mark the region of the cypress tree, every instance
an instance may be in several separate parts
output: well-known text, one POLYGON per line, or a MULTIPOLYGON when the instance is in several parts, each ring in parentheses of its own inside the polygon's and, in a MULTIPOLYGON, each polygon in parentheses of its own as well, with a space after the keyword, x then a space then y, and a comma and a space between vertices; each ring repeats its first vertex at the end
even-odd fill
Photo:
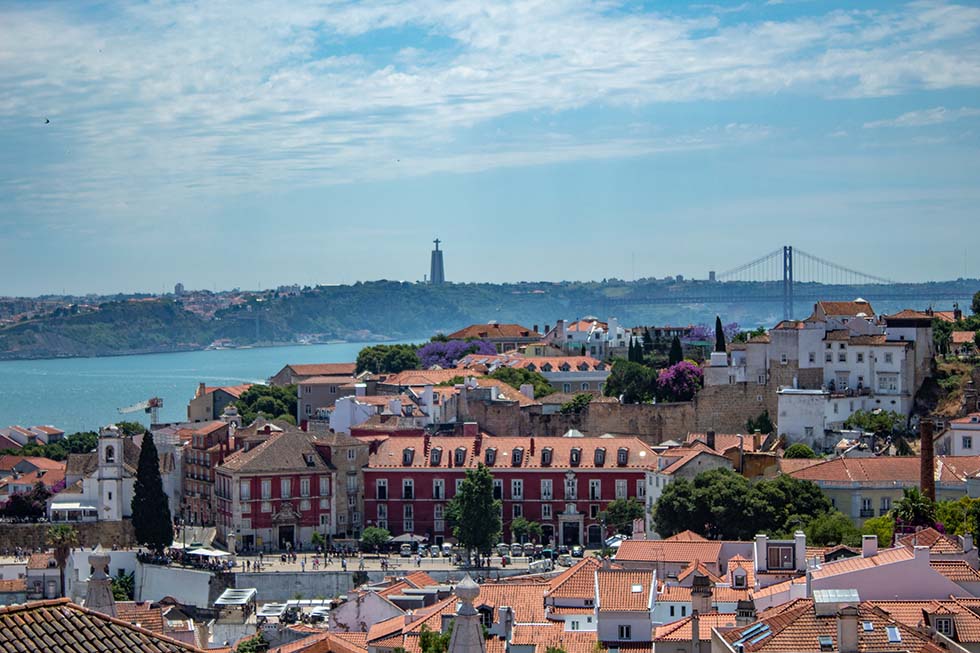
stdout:
POLYGON ((683 360, 683 350, 678 336, 674 336, 673 340, 672 340, 668 358, 669 365, 675 365, 683 360))
POLYGON ((651 336, 649 328, 645 327, 643 332, 642 339, 643 345, 642 345, 644 353, 648 354, 652 352, 654 348, 654 342, 651 336))
POLYGON ((137 541, 159 554, 174 541, 168 497, 163 488, 159 465, 159 457, 151 433, 147 432, 143 435, 132 502, 132 521, 137 541))
POLYGON ((727 350, 725 336, 722 323, 720 316, 716 316, 715 335, 716 342, 714 352, 726 352, 727 350))

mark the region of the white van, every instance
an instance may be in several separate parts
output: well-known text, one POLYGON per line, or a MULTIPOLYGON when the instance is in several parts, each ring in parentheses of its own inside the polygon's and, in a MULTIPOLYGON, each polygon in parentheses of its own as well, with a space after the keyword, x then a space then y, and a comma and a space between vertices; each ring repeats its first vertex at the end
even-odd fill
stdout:
POLYGON ((412 545, 408 543, 405 543, 400 546, 399 552, 401 557, 411 557, 412 553, 412 545))

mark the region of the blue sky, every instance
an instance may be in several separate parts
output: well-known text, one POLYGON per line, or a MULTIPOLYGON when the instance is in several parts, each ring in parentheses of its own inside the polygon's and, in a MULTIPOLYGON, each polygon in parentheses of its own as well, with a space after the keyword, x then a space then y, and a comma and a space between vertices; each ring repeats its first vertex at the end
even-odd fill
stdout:
POLYGON ((138 4, 11 2, 0 5, 0 254, 3 265, 0 295, 58 292, 160 291, 181 280, 187 287, 266 287, 284 283, 348 283, 360 279, 420 279, 427 271, 432 237, 444 241, 448 280, 491 281, 623 278, 676 274, 704 278, 787 244, 898 281, 980 276, 980 6, 975 3, 758 1, 705 3, 547 0, 520 3, 430 0, 155 3, 138 4))

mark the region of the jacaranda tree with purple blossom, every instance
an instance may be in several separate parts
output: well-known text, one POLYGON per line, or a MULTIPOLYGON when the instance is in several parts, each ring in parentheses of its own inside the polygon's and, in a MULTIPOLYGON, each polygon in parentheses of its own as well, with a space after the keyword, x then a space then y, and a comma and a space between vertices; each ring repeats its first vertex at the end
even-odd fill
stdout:
POLYGON ((660 372, 657 381, 657 387, 658 397, 664 401, 689 401, 693 399, 697 392, 703 385, 703 372, 700 367, 688 361, 681 361, 660 372))
POLYGON ((428 369, 436 365, 442 368, 449 368, 454 366, 458 360, 470 354, 492 355, 497 353, 495 346, 486 340, 473 340, 469 341, 456 340, 436 341, 427 343, 416 350, 422 369, 428 369))

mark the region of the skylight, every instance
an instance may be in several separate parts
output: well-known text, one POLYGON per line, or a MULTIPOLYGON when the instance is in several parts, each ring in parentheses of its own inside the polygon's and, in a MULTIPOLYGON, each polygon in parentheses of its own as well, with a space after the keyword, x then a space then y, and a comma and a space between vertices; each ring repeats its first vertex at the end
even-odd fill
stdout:
POLYGON ((864 623, 863 621, 863 630, 867 632, 869 632, 873 631, 873 623, 869 621, 865 621, 864 623))
POLYGON ((642 592, 642 585, 640 584, 632 584, 631 587, 631 592, 634 593, 638 593, 642 592))
POLYGON ((902 641, 900 632, 897 626, 886 626, 886 630, 889 643, 897 643, 902 641))

